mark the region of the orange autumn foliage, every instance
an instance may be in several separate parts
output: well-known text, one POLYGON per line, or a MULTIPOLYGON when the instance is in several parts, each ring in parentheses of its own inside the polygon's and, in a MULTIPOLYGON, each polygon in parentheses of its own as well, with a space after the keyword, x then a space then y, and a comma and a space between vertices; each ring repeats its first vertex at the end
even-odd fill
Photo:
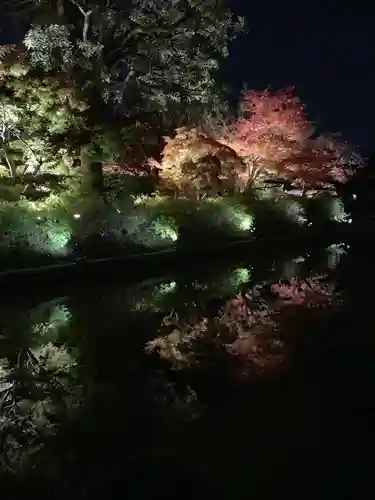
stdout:
MULTIPOLYGON (((161 180, 178 194, 197 194, 203 190, 208 189, 215 192, 225 189, 232 191, 241 190, 246 186, 246 166, 234 149, 216 139, 205 134, 194 128, 179 128, 174 137, 165 137, 165 146, 163 150, 161 162, 157 164, 161 180)), ((155 165, 155 160, 150 161, 155 165)))

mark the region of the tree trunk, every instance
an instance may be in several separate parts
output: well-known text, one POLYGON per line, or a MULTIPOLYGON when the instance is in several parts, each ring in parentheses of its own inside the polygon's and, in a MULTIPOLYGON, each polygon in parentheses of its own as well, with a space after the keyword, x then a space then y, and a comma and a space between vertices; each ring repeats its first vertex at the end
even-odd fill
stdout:
POLYGON ((87 180, 88 185, 91 186, 92 190, 100 196, 102 196, 105 190, 104 187, 103 165, 101 161, 95 160, 91 150, 87 146, 81 148, 81 166, 87 180))
POLYGON ((104 181, 103 169, 102 162, 95 161, 89 163, 88 168, 91 181, 91 186, 94 192, 96 192, 102 196, 105 190, 104 181))

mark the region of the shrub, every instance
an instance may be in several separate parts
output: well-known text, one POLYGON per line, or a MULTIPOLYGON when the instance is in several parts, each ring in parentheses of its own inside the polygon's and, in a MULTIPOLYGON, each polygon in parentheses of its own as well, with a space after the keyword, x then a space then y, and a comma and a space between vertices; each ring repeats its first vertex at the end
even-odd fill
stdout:
POLYGON ((171 246, 178 238, 178 228, 175 220, 171 217, 164 215, 159 215, 152 207, 142 206, 136 206, 128 213, 112 213, 110 218, 106 222, 105 234, 113 238, 118 241, 133 243, 147 248, 171 246))
POLYGON ((333 197, 327 194, 322 194, 314 198, 305 200, 305 204, 309 221, 314 225, 321 224, 325 224, 330 221, 333 222, 346 223, 350 222, 350 216, 345 211, 344 204, 340 197, 333 197))
POLYGON ((285 216, 285 218, 294 223, 301 225, 307 222, 306 213, 304 208, 300 201, 292 198, 282 198, 278 203, 277 209, 285 216))
POLYGON ((161 199, 160 202, 153 205, 153 209, 160 215, 165 215, 174 219, 180 235, 179 241, 186 243, 196 243, 203 234, 206 239, 210 239, 217 237, 221 238, 229 236, 245 236, 252 231, 254 224, 254 219, 250 212, 241 204, 236 199, 222 198, 211 198, 207 197, 200 200, 178 199, 179 200, 161 199))
POLYGON ((71 229, 67 223, 50 217, 43 217, 28 210, 24 203, 3 204, 0 219, 0 229, 2 234, 1 245, 2 249, 12 249, 12 248, 35 251, 35 252, 53 255, 65 255, 68 251, 68 244, 71 238, 71 229))
POLYGON ((2 248, 15 248, 26 244, 27 236, 38 230, 36 217, 29 212, 25 203, 21 202, 1 202, 0 207, 0 229, 1 233, 0 244, 2 248))
POLYGON ((301 234, 304 227, 302 220, 297 217, 303 218, 303 210, 286 200, 279 200, 277 201, 265 199, 259 199, 251 195, 243 199, 243 204, 247 207, 247 211, 252 213, 255 222, 254 227, 254 236, 261 238, 274 238, 279 239, 283 237, 297 236, 301 234))

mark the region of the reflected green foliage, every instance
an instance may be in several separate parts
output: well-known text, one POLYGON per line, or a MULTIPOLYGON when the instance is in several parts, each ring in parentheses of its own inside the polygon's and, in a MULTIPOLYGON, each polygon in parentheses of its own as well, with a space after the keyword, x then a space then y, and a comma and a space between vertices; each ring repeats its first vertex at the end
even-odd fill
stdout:
POLYGON ((327 253, 327 267, 332 270, 336 268, 340 263, 348 251, 348 245, 344 244, 332 244, 326 249, 327 253))
POLYGON ((314 325, 338 311, 343 301, 333 282, 327 278, 327 250, 315 255, 304 254, 284 260, 247 260, 235 264, 188 271, 132 286, 124 284, 98 288, 84 287, 81 291, 63 299, 46 301, 36 305, 4 303, 0 312, 2 326, 0 349, 1 472, 7 480, 22 482, 37 477, 46 489, 53 487, 70 496, 78 485, 85 490, 91 488, 92 474, 84 475, 81 464, 91 472, 95 460, 101 463, 100 482, 112 466, 106 463, 108 445, 127 459, 149 447, 172 446, 176 434, 195 421, 204 418, 212 400, 239 384, 253 383, 261 377, 280 373, 293 357, 293 345, 305 341, 316 342, 320 331, 314 325), (88 443, 94 443, 89 455, 81 455, 88 443), (66 480, 63 485, 60 480, 62 472, 66 480))
POLYGON ((18 332, 14 323, 5 327, 1 340, 0 354, 1 358, 1 396, 0 400, 1 416, 1 450, 0 454, 2 471, 20 474, 36 462, 45 445, 72 417, 80 405, 81 391, 77 378, 75 352, 62 342, 61 336, 69 323, 71 314, 64 305, 57 303, 44 304, 31 311, 27 322, 20 325, 25 331, 18 332), (14 338, 15 333, 20 333, 22 337, 14 338))
POLYGON ((215 297, 218 293, 224 295, 229 295, 237 290, 240 285, 250 282, 251 276, 251 271, 246 268, 235 268, 219 272, 215 277, 209 276, 204 280, 195 280, 177 283, 173 280, 166 280, 153 286, 148 285, 134 290, 131 299, 131 309, 136 311, 165 312, 171 309, 181 310, 187 307, 185 302, 180 303, 181 299, 185 300, 186 295, 193 304, 215 297))
POLYGON ((32 335, 39 336, 44 340, 57 341, 61 329, 68 327, 71 319, 71 314, 68 308, 63 304, 54 304, 48 304, 47 311, 43 308, 38 308, 33 315, 33 320, 37 322, 32 325, 31 331, 32 335), (39 321, 38 320, 38 316, 42 316, 39 321))

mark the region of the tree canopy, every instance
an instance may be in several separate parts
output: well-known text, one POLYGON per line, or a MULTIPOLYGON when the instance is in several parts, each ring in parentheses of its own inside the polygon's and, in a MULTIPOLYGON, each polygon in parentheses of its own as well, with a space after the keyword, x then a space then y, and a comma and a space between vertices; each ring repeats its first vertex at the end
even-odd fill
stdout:
POLYGON ((180 106, 182 112, 193 112, 195 106, 209 105, 218 93, 215 75, 221 58, 228 56, 228 44, 243 28, 243 20, 232 15, 220 0, 135 0, 124 2, 120 0, 105 1, 65 0, 43 2, 28 0, 30 27, 25 36, 24 41, 31 63, 48 71, 58 69, 74 77, 85 90, 99 93, 105 102, 110 102, 120 109, 122 114, 168 113, 180 106))
MULTIPOLYGON (((17 50, 17 62, 14 57, 2 82, 11 98, 16 98, 20 106, 22 98, 27 98, 24 109, 28 114, 32 105, 32 124, 27 124, 26 129, 43 132, 56 143, 64 136, 71 145, 91 148, 101 159, 107 155, 103 148, 122 155, 126 163, 139 163, 159 149, 163 135, 171 133, 173 129, 186 124, 198 124, 204 112, 226 108, 222 89, 216 77, 220 59, 228 55, 228 45, 243 29, 244 22, 229 11, 221 0, 134 0, 126 2, 119 0, 63 0, 29 1, 7 0, 8 10, 18 15, 18 19, 29 26, 23 40, 23 51, 17 50), (15 66, 20 64, 20 57, 28 69, 21 75, 16 75, 15 66), (72 106, 72 98, 62 98, 68 94, 87 106, 72 106), (60 111, 53 116, 46 111, 61 105, 60 111), (60 129, 52 124, 48 120, 58 121, 60 129), (25 95, 32 88, 32 96, 25 95)), ((9 58, 10 47, 3 47, 1 55, 9 58)))

